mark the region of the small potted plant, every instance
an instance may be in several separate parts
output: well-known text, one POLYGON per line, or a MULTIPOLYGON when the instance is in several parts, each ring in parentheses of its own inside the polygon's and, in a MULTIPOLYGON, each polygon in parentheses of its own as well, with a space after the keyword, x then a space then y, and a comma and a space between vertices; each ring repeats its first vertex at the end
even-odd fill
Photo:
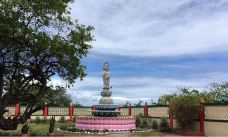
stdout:
POLYGON ((29 127, 28 123, 25 123, 21 129, 21 136, 24 137, 28 137, 28 132, 30 127, 29 127))
POLYGON ((54 136, 54 132, 52 131, 54 131, 55 123, 55 116, 52 116, 52 118, 50 120, 49 133, 46 135, 50 136, 54 136))

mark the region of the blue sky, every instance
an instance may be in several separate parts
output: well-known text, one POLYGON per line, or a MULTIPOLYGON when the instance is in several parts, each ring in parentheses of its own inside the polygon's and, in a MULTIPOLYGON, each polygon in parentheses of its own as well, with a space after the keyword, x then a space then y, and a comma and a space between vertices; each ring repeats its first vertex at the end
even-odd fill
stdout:
MULTIPOLYGON (((78 102, 84 105, 98 104, 102 87, 102 66, 105 61, 110 62, 111 80, 113 98, 116 104, 125 103, 127 100, 133 103, 141 100, 150 102, 152 98, 155 102, 161 95, 170 93, 178 87, 183 86, 194 88, 201 90, 207 87, 209 83, 227 81, 228 73, 228 0, 131 0, 76 0, 70 6, 73 19, 78 19, 80 23, 87 25, 91 25, 95 27, 93 34, 96 40, 92 42, 93 48, 83 62, 87 67, 86 71, 88 75, 83 81, 78 81, 68 92, 73 98, 74 102, 78 102)), ((53 83, 58 84, 63 83, 57 79, 53 79, 53 83)))

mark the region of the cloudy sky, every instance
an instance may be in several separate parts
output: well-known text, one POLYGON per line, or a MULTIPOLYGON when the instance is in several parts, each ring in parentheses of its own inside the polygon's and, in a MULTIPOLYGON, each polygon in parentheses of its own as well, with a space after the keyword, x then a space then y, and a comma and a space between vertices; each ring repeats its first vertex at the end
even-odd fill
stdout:
MULTIPOLYGON (((181 86, 185 86, 202 90, 207 87, 209 83, 228 81, 228 0, 132 0, 76 0, 71 5, 72 19, 78 19, 80 23, 87 25, 91 25, 95 27, 93 34, 96 40, 92 43, 93 47, 88 56, 82 61, 87 67, 86 71, 88 75, 83 81, 77 83, 69 91, 75 102, 78 102, 84 105, 88 105, 97 104, 100 97, 100 93, 102 89, 102 66, 105 61, 110 62, 111 81, 113 96, 115 103, 118 104, 128 101, 133 103, 141 100, 150 102, 152 98, 155 102, 162 94, 167 94, 181 86)), ((61 83, 58 79, 53 79, 53 83, 61 83)))

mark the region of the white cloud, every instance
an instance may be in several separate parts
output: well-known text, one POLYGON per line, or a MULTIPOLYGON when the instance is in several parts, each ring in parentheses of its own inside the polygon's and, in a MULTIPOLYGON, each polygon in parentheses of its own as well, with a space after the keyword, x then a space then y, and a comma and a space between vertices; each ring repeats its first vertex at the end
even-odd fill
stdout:
POLYGON ((129 56, 137 56, 141 57, 148 56, 152 57, 163 56, 176 56, 190 54, 196 54, 220 52, 228 50, 228 6, 227 1, 199 1, 185 0, 181 1, 177 0, 169 1, 165 0, 157 1, 153 0, 140 2, 136 0, 127 1, 123 0, 118 0, 114 1, 110 0, 99 0, 95 2, 92 0, 80 0, 72 4, 72 16, 79 19, 82 23, 93 25, 96 28, 95 33, 96 42, 94 42, 94 48, 91 50, 96 53, 129 56))
MULTIPOLYGON (((71 5, 72 9, 72 17, 79 20, 82 24, 91 25, 95 27, 94 35, 96 40, 93 44, 92 52, 96 54, 90 54, 91 58, 98 58, 101 62, 112 57, 122 58, 119 56, 126 56, 135 57, 132 59, 143 59, 137 61, 129 62, 125 60, 118 63, 118 68, 139 68, 134 70, 137 74, 141 70, 148 68, 148 72, 136 75, 134 74, 124 74, 125 70, 122 71, 122 77, 112 77, 111 81, 114 103, 123 103, 127 101, 136 102, 139 100, 148 101, 151 99, 156 100, 161 95, 166 94, 180 86, 187 86, 201 90, 207 87, 209 83, 216 82, 221 82, 226 80, 228 75, 226 74, 224 69, 214 67, 222 67, 227 65, 224 63, 210 66, 213 60, 208 64, 208 62, 199 60, 186 61, 172 64, 168 63, 153 63, 146 60, 144 63, 143 57, 173 57, 185 55, 201 55, 205 53, 217 53, 218 56, 222 52, 228 51, 228 0, 222 0, 218 1, 198 0, 150 0, 146 1, 130 0, 95 0, 78 0, 71 5), (161 70, 165 65, 169 68, 176 69, 175 73, 166 75, 161 74, 156 74, 157 77, 149 77, 155 73, 159 72, 156 65, 161 65, 161 70), (181 77, 184 71, 186 71, 186 76, 181 77), (156 68, 151 70, 151 66, 156 68), (178 70, 182 71, 178 75, 178 70)), ((98 76, 96 68, 83 81, 79 81, 68 91, 72 96, 74 101, 87 105, 97 104, 102 90, 102 78, 98 76)), ((54 78, 53 84, 62 84, 63 82, 54 78)), ((92 63, 91 67, 97 66, 92 63)), ((170 72, 167 69, 166 73, 170 72)))

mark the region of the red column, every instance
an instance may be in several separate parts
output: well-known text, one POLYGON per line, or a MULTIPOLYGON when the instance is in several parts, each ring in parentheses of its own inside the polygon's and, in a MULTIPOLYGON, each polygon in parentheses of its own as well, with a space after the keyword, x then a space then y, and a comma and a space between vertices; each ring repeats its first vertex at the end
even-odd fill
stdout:
POLYGON ((131 104, 129 102, 128 111, 129 116, 131 116, 131 104))
POLYGON ((69 110, 69 115, 70 119, 68 120, 72 121, 73 109, 72 103, 70 103, 69 110))
POLYGON ((48 111, 48 107, 46 102, 43 110, 44 121, 45 120, 47 119, 48 111))
POLYGON ((148 117, 148 107, 147 102, 145 102, 144 109, 144 117, 148 117))
POLYGON ((173 117, 173 113, 169 113, 170 126, 170 128, 173 128, 173 120, 174 122, 173 117))
POLYGON ((202 135, 205 135, 204 122, 204 116, 205 118, 204 113, 204 105, 205 104, 201 103, 200 108, 200 132, 204 134, 202 135))
POLYGON ((91 106, 91 110, 96 110, 96 108, 93 104, 93 106, 91 106))
MULTIPOLYGON (((174 116, 172 112, 170 112, 169 115, 169 124, 170 128, 174 128, 174 116)), ((170 102, 169 104, 169 110, 170 108, 170 102)))
POLYGON ((15 107, 15 116, 19 116, 20 114, 20 106, 18 102, 15 107))

